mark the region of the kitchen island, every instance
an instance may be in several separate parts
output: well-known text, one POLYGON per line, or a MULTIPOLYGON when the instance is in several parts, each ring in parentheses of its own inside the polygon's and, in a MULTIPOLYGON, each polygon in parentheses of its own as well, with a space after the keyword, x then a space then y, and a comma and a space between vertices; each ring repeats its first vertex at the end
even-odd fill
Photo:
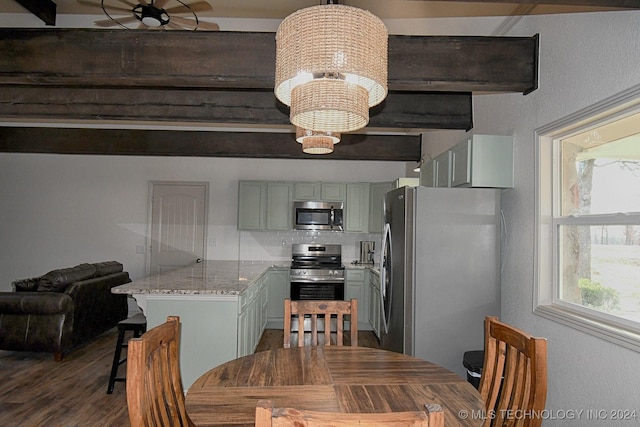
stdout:
POLYGON ((186 390, 201 375, 213 366, 252 353, 257 345, 267 323, 267 311, 270 289, 283 287, 283 283, 269 283, 288 278, 289 264, 258 261, 215 261, 209 260, 165 273, 146 277, 112 289, 113 293, 132 295, 146 316, 149 329, 165 322, 168 315, 179 316, 182 324, 181 335, 181 368, 183 383, 186 390))

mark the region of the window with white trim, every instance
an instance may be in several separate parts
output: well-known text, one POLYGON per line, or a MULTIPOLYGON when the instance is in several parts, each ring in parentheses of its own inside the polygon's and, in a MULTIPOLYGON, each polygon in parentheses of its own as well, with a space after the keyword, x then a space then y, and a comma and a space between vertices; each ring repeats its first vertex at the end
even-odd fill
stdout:
POLYGON ((536 285, 535 312, 640 351, 640 86, 590 108, 537 130, 537 222, 536 285))

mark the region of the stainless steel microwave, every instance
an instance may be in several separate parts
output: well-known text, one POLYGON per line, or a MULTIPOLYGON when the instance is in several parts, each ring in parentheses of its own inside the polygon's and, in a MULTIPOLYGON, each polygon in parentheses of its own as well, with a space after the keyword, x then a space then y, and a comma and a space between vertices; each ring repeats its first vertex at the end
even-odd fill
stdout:
POLYGON ((343 203, 339 202, 323 202, 305 201, 303 202, 294 202, 294 229, 299 230, 320 230, 343 231, 343 203))

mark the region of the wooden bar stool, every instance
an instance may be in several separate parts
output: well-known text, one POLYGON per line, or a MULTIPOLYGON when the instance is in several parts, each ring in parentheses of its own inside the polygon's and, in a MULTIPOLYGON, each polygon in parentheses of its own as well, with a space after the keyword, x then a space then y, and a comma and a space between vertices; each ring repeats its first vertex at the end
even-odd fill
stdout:
POLYGON ((139 337, 146 331, 147 321, 143 313, 138 313, 130 318, 124 319, 117 324, 118 330, 119 332, 115 351, 112 366, 108 387, 107 394, 112 394, 113 392, 116 381, 123 382, 127 381, 125 377, 117 377, 118 370, 119 366, 127 360, 127 356, 121 359, 122 348, 127 348, 128 346, 127 342, 125 342, 125 335, 126 331, 133 331, 133 337, 139 337))

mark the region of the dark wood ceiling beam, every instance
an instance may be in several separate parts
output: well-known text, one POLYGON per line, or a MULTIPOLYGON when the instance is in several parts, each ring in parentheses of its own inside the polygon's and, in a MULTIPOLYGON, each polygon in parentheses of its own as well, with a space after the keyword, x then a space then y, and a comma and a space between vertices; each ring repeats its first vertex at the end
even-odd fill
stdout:
MULTIPOLYGON (((564 6, 585 6, 611 8, 621 8, 640 9, 640 0, 437 0, 444 2, 468 2, 491 3, 525 4, 540 4, 564 6)), ((433 1, 431 0, 415 0, 418 1, 433 1)))
POLYGON ((164 130, 160 131, 97 129, 0 127, 0 152, 102 155, 167 156, 312 159, 331 160, 419 161, 421 154, 421 139, 419 135, 345 135, 332 154, 319 156, 315 156, 302 153, 300 144, 296 143, 294 133, 221 132, 201 131, 178 131, 164 130))
POLYGON ((20 4, 40 19, 47 25, 55 26, 56 20, 56 15, 57 5, 51 0, 16 0, 16 2, 20 4))
MULTIPOLYGON (((274 33, 146 31, 63 29, 0 29, 0 85, 55 85, 68 87, 77 86, 233 89, 273 89, 275 70, 275 37, 274 33)), ((448 92, 529 92, 537 87, 538 37, 414 36, 389 36, 389 91, 448 92)))
MULTIPOLYGON (((272 91, 247 91, 156 89, 134 88, 65 88, 46 86, 8 86, 0 89, 0 117, 17 120, 70 122, 77 121, 150 121, 174 123, 187 123, 290 126, 287 107, 276 101, 272 91)), ((470 129, 472 125, 472 97, 470 93, 436 93, 391 93, 383 103, 371 110, 369 128, 418 129, 470 129)))

